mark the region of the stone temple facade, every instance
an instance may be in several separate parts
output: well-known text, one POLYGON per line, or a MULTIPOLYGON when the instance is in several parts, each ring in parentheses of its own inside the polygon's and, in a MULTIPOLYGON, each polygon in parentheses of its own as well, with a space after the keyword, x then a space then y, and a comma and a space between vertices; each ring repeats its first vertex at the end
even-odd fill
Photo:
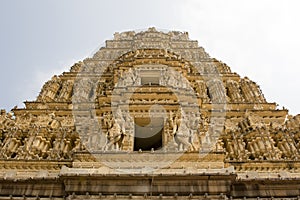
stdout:
POLYGON ((38 199, 42 200, 129 199, 300 199, 300 115, 290 116, 287 110, 277 108, 276 103, 267 102, 258 85, 246 77, 242 78, 224 63, 210 57, 196 41, 190 40, 186 32, 171 31, 166 33, 150 28, 142 32, 131 31, 114 34, 114 38, 91 57, 73 65, 69 71, 57 76, 46 82, 35 101, 25 101, 25 108, 16 108, 9 112, 1 110, 0 121, 0 200, 29 200, 38 199))

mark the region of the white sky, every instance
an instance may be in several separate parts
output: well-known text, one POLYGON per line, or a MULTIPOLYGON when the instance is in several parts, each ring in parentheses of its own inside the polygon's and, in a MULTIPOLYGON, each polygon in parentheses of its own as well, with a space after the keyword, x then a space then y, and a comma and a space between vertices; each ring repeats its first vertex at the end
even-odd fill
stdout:
POLYGON ((90 55, 104 45, 104 40, 112 38, 114 32, 120 32, 128 30, 138 30, 154 26, 161 29, 170 30, 188 31, 191 39, 197 40, 211 56, 228 64, 232 71, 236 72, 242 76, 247 76, 258 83, 269 102, 274 102, 289 109, 291 114, 300 113, 299 75, 300 71, 300 30, 299 26, 300 14, 300 1, 294 0, 281 1, 277 0, 225 0, 134 0, 111 0, 107 1, 93 0, 62 0, 32 1, 1 0, 0 5, 0 55, 1 59, 0 70, 1 74, 0 85, 0 107, 9 110, 16 105, 23 107, 22 102, 26 100, 34 100, 43 84, 54 75, 67 71, 72 64, 90 55))

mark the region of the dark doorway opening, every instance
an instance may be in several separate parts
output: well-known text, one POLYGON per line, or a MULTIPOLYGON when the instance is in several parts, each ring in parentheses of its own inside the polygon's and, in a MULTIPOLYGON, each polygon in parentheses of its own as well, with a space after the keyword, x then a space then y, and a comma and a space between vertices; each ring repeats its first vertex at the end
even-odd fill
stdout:
POLYGON ((134 151, 142 150, 145 151, 149 151, 152 149, 156 150, 161 148, 162 146, 162 141, 163 125, 164 123, 163 118, 136 118, 135 121, 135 128, 134 147, 134 151))

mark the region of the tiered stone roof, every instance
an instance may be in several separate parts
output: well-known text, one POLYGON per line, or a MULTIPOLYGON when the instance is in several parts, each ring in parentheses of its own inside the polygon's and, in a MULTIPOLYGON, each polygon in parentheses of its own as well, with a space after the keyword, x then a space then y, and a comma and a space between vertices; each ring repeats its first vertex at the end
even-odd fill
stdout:
MULTIPOLYGON (((0 179, 22 180, 43 179, 55 180, 63 179, 71 195, 72 189, 68 177, 90 176, 90 172, 97 175, 122 173, 129 174, 159 174, 171 176, 203 173, 230 175, 230 179, 247 181, 259 179, 266 180, 282 178, 299 180, 300 164, 300 115, 290 116, 286 109, 278 109, 276 104, 267 101, 257 83, 232 71, 225 63, 210 57, 196 41, 189 39, 188 33, 173 31, 166 33, 151 28, 145 31, 136 33, 132 31, 115 34, 113 39, 106 41, 106 46, 101 48, 93 57, 74 64, 69 71, 55 76, 45 83, 36 100, 25 102, 25 108, 14 108, 11 112, 1 111, 0 120, 0 158, 1 166, 0 179), (161 146, 154 146, 150 151, 137 150, 134 145, 135 131, 134 122, 145 123, 146 119, 163 119, 161 146)), ((57 196, 62 194, 62 189, 57 189, 57 196)), ((85 188, 75 192, 89 190, 85 188)), ((235 194, 240 195, 237 188, 235 194)), ((108 194, 114 190, 107 190, 108 194)))

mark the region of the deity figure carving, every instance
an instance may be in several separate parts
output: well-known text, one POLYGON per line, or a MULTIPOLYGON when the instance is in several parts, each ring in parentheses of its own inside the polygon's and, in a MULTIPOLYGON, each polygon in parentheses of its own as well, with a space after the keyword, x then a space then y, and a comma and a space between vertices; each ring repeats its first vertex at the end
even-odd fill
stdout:
POLYGON ((52 113, 49 115, 51 119, 49 123, 48 122, 48 127, 51 129, 59 129, 57 128, 61 127, 61 122, 58 120, 57 119, 54 113, 52 113))
POLYGON ((71 150, 74 152, 78 151, 83 150, 83 145, 82 147, 81 139, 80 138, 76 138, 74 142, 74 148, 71 150))
POLYGON ((202 148, 204 143, 205 143, 207 135, 207 133, 209 126, 209 119, 206 115, 202 114, 198 117, 197 118, 198 123, 197 126, 197 130, 196 128, 195 133, 197 137, 198 142, 197 149, 198 150, 202 148))
POLYGON ((107 137, 107 142, 105 146, 104 145, 104 150, 117 150, 121 149, 123 144, 124 138, 126 135, 126 134, 122 129, 120 125, 117 121, 114 121, 113 126, 108 130, 107 137))
POLYGON ((61 158, 61 153, 60 153, 62 148, 61 145, 62 147, 62 142, 63 142, 61 137, 59 136, 60 135, 56 136, 52 144, 52 148, 48 157, 50 159, 57 159, 61 158))
POLYGON ((171 138, 169 142, 170 142, 171 146, 173 146, 177 148, 178 146, 178 145, 175 141, 175 136, 178 128, 177 127, 181 124, 177 124, 178 122, 177 118, 176 120, 176 115, 174 116, 172 111, 170 111, 170 115, 168 121, 167 120, 168 130, 167 128, 168 132, 168 136, 172 137, 171 138), (169 126, 171 129, 171 131, 169 131, 169 126))
POLYGON ((107 131, 112 127, 113 123, 113 117, 111 113, 109 111, 108 113, 104 113, 103 116, 102 120, 103 124, 103 125, 106 129, 107 131))
POLYGON ((167 70, 165 74, 164 81, 165 79, 166 86, 175 87, 177 87, 176 79, 173 71, 171 70, 167 70))
POLYGON ((175 116, 175 118, 170 120, 170 123, 173 128, 172 135, 177 145, 179 151, 191 151, 196 150, 196 149, 192 142, 191 143, 193 135, 190 135, 190 131, 188 127, 188 120, 184 113, 180 114, 179 110, 175 116))
POLYGON ((105 96, 106 94, 106 90, 107 84, 105 82, 101 81, 98 82, 97 92, 98 96, 105 96))
POLYGON ((122 76, 120 76, 122 80, 120 86, 126 87, 130 86, 137 85, 137 72, 136 70, 132 70, 131 68, 125 73, 125 77, 121 75, 122 76))
POLYGON ((199 127, 201 118, 199 117, 201 116, 197 116, 196 113, 192 112, 190 113, 189 113, 187 121, 187 126, 189 130, 190 142, 192 144, 193 150, 197 150, 199 149, 200 141, 197 139, 198 135, 199 127))

